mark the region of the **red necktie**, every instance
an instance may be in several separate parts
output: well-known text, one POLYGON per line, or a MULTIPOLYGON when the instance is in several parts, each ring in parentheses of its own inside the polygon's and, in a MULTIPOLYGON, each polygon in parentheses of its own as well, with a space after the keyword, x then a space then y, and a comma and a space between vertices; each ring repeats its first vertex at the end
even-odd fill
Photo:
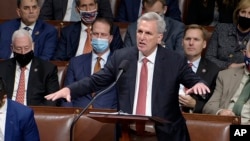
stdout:
POLYGON ((90 53, 92 50, 91 40, 90 33, 91 27, 89 27, 86 29, 87 35, 87 36, 84 47, 83 52, 83 54, 90 53))
POLYGON ((145 115, 146 107, 146 103, 147 87, 148 72, 147 65, 148 60, 149 59, 145 58, 141 61, 143 62, 142 64, 140 78, 139 88, 138 97, 136 110, 136 114, 139 115, 145 115))
POLYGON ((24 68, 21 68, 21 71, 19 83, 16 97, 16 101, 22 104, 24 104, 24 100, 25 90, 25 73, 26 67, 22 67, 24 68))

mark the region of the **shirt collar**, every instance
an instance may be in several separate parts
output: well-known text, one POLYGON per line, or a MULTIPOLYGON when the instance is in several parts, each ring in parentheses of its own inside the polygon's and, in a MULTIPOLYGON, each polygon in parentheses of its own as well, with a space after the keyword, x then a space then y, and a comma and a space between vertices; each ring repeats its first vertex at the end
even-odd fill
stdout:
POLYGON ((148 56, 147 57, 143 55, 141 51, 139 51, 139 56, 138 61, 141 62, 142 62, 142 58, 143 59, 146 57, 150 63, 151 62, 153 65, 155 63, 155 59, 158 48, 157 48, 148 56))
POLYGON ((5 102, 2 106, 1 108, 0 106, 0 114, 5 113, 6 113, 7 109, 8 99, 6 97, 5 102))
POLYGON ((94 52, 93 50, 92 52, 92 60, 96 60, 97 57, 101 57, 104 62, 107 62, 109 54, 110 54, 110 49, 108 50, 103 54, 100 56, 99 56, 95 53, 94 52))
POLYGON ((32 30, 30 31, 33 31, 34 27, 36 23, 37 22, 35 22, 29 26, 26 25, 21 21, 20 29, 23 29, 24 27, 28 27, 32 30))
POLYGON ((202 57, 199 58, 193 62, 188 61, 188 63, 192 63, 193 64, 192 67, 197 68, 198 68, 201 58, 202 57))

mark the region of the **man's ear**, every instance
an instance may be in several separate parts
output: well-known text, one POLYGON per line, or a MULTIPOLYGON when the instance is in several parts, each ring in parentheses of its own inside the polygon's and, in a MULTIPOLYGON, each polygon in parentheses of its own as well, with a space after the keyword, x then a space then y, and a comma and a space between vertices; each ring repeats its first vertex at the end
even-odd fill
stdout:
POLYGON ((16 8, 16 10, 18 17, 21 17, 20 9, 18 8, 16 8))
POLYGON ((109 39, 109 43, 111 43, 113 39, 113 35, 110 35, 109 39))
POLYGON ((167 11, 167 6, 164 6, 164 15, 167 11))

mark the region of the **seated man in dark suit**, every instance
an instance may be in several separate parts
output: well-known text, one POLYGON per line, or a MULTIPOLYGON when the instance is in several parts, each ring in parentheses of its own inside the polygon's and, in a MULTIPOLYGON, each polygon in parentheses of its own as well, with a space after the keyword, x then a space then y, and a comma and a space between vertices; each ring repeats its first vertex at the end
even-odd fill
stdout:
POLYGON ((34 116, 34 112, 28 107, 11 100, 7 98, 7 93, 3 79, 0 76, 0 119, 1 123, 0 132, 0 140, 3 141, 40 141, 38 129, 35 120, 34 116))
POLYGON ((48 101, 43 97, 49 93, 57 91, 59 89, 59 85, 57 73, 57 67, 51 63, 34 56, 34 52, 33 49, 35 48, 33 43, 32 38, 29 32, 23 29, 19 30, 15 31, 12 37, 12 48, 14 56, 13 58, 5 60, 0 63, 0 75, 6 82, 6 89, 8 93, 7 97, 11 99, 19 102, 25 105, 32 106, 55 106, 57 102, 48 101))
POLYGON ((184 51, 189 63, 192 70, 204 80, 209 87, 211 91, 211 94, 206 95, 206 97, 202 97, 198 95, 185 95, 185 89, 183 85, 180 86, 179 94, 179 100, 183 112, 188 112, 201 113, 203 108, 203 107, 210 97, 215 87, 215 83, 219 69, 215 64, 208 60, 204 57, 202 57, 202 53, 205 49, 207 44, 206 41, 206 31, 202 26, 198 25, 188 25, 185 30, 183 40, 183 45, 184 51))
POLYGON ((11 39, 12 35, 15 31, 19 29, 24 28, 29 31, 32 36, 33 40, 35 44, 34 54, 35 56, 45 60, 50 60, 52 57, 54 55, 58 40, 58 35, 57 30, 53 26, 48 24, 43 21, 38 19, 40 9, 38 5, 38 0, 17 0, 17 13, 20 18, 12 20, 5 22, 0 25, 0 59, 7 59, 12 57, 13 55, 11 49, 11 39))
MULTIPOLYGON (((181 42, 182 42, 183 35, 184 29, 185 28, 184 24, 169 17, 165 17, 164 15, 166 12, 167 11, 166 4, 165 0, 143 0, 143 4, 144 12, 155 12, 162 16, 164 18, 166 25, 166 27, 162 41, 162 45, 166 48, 173 50, 183 55, 185 55, 184 54, 181 42)), ((124 47, 131 47, 136 46, 136 38, 137 22, 133 22, 135 23, 130 24, 127 30, 124 41, 124 47)))
MULTIPOLYGON (((41 9, 40 16, 38 16, 42 19, 47 20, 54 20, 73 21, 80 21, 81 19, 77 11, 73 5, 75 5, 75 0, 45 0, 41 9)), ((97 0, 98 6, 98 17, 104 17, 113 20, 113 16, 110 3, 109 0, 97 0)))
MULTIPOLYGON (((138 18, 144 11, 142 9, 142 4, 143 0, 121 0, 121 2, 118 11, 117 16, 115 19, 116 21, 121 22, 135 22, 138 18)), ((181 12, 179 8, 179 5, 178 0, 165 0, 165 4, 166 3, 168 7, 166 8, 168 9, 166 13, 164 14, 168 17, 170 17, 176 20, 181 21, 181 12)))
MULTIPOLYGON (((71 59, 72 57, 81 55, 82 54, 88 53, 93 49, 89 49, 85 52, 87 48, 86 44, 90 44, 89 38, 90 34, 89 29, 91 29, 91 25, 96 18, 98 9, 98 4, 96 0, 76 0, 76 7, 78 11, 78 12, 81 16, 81 21, 77 22, 66 27, 62 29, 58 48, 57 49, 54 58, 54 60, 62 60, 66 61, 71 59)), ((112 30, 113 36, 114 37, 110 45, 111 52, 112 51, 123 47, 123 43, 118 26, 114 26, 112 30)))
MULTIPOLYGON (((113 37, 112 32, 112 23, 110 20, 103 18, 98 18, 93 22, 92 27, 92 42, 93 50, 91 53, 85 54, 75 57, 72 58, 69 63, 66 76, 64 85, 66 86, 73 83, 73 82, 78 81, 86 77, 87 77, 96 72, 105 65, 109 57, 112 53, 109 48, 110 42, 111 42, 113 37)), ((113 87, 114 88, 110 91, 96 98, 92 106, 92 107, 97 108, 102 108, 115 109, 117 106, 117 97, 115 88, 113 87)), ((92 99, 95 95, 94 93, 92 94, 86 95, 72 100, 72 102, 70 103, 63 102, 62 105, 63 106, 86 107, 87 105, 92 99)))

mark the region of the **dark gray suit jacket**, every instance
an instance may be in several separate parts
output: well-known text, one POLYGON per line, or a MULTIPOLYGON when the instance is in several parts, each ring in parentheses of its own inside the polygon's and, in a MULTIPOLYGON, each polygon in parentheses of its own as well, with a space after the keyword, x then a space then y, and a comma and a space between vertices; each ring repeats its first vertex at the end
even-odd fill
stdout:
MULTIPOLYGON (((182 45, 182 41, 184 34, 185 25, 184 24, 180 22, 175 20, 168 17, 166 17, 164 18, 166 25, 166 30, 164 33, 163 39, 162 40, 165 47, 169 49, 173 50, 183 55, 184 55, 184 53, 182 45)), ((124 47, 129 47, 138 45, 136 43, 137 22, 134 22, 128 26, 124 41, 124 47)))
MULTIPOLYGON (((59 85, 57 73, 57 67, 49 62, 40 59, 36 57, 32 60, 32 63, 30 69, 27 87, 27 95, 26 93, 27 101, 27 105, 30 106, 54 106, 58 103, 54 102, 48 101, 43 97, 46 95, 55 92, 59 90, 59 85)), ((8 92, 7 97, 11 99, 13 94, 15 78, 16 62, 14 58, 13 58, 0 62, 0 76, 5 80, 7 92, 8 92)))
MULTIPOLYGON (((156 58, 154 66, 153 82, 152 89, 152 116, 161 117, 171 122, 161 125, 156 125, 156 129, 157 137, 159 141, 165 141, 167 138, 171 141, 188 141, 189 137, 185 121, 183 117, 179 107, 178 96, 179 84, 181 83, 185 86, 189 88, 202 80, 194 73, 190 67, 188 67, 187 60, 182 56, 172 51, 159 46, 157 51, 156 58)), ((119 71, 119 66, 123 60, 128 60, 129 63, 125 71, 121 76, 117 83, 118 98, 119 108, 123 111, 131 114, 133 109, 135 89, 137 67, 138 55, 138 51, 137 47, 128 47, 130 48, 125 48, 115 51, 103 69, 90 77, 81 80, 68 86, 70 88, 72 95, 71 94, 72 99, 91 92, 102 89, 114 82, 119 71)))
MULTIPOLYGON (((45 0, 41 9, 39 18, 46 20, 63 20, 64 17, 66 12, 68 0, 45 0)), ((98 17, 103 17, 108 18, 113 20, 113 16, 109 0, 98 0, 98 17)))

